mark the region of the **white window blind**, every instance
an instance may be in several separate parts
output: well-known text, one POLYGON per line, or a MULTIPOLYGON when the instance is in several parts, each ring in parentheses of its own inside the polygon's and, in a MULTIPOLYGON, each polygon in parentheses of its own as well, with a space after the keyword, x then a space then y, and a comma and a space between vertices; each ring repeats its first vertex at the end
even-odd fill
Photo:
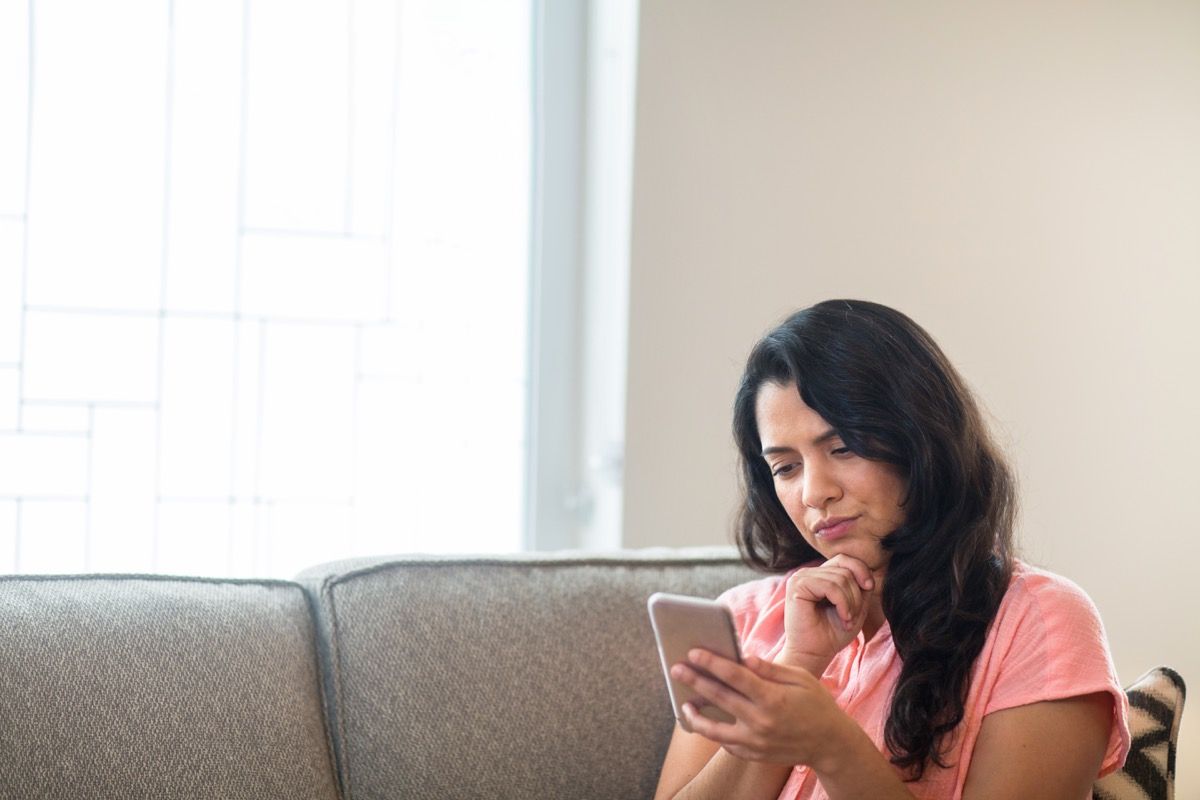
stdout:
POLYGON ((514 0, 115 0, 36 0, 0 5, 0 572, 142 571, 286 577, 321 560, 376 553, 507 551, 522 546, 530 199, 530 3, 514 0))

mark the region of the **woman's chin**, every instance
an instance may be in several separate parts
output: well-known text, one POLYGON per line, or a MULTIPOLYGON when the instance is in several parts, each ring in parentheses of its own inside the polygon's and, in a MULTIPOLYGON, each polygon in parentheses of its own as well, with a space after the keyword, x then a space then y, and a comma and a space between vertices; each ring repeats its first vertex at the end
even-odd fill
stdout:
POLYGON ((827 561, 838 555, 850 557, 862 562, 874 573, 879 574, 885 571, 891 554, 882 550, 878 545, 873 543, 869 545, 861 542, 846 541, 825 544, 817 550, 827 561))

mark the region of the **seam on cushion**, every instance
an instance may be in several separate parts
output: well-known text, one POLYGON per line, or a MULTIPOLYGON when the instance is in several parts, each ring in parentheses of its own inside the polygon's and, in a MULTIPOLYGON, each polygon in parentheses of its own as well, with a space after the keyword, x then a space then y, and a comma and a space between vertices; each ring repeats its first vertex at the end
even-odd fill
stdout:
POLYGON ((178 575, 128 573, 91 573, 87 574, 64 574, 32 575, 16 574, 0 575, 0 582, 63 582, 124 581, 174 582, 213 585, 249 585, 302 588, 298 582, 281 579, 251 578, 225 578, 178 575))
POLYGON ((645 560, 590 558, 568 559, 537 559, 525 560, 480 557, 459 559, 439 559, 405 558, 383 562, 325 578, 322 583, 331 587, 362 577, 399 568, 415 566, 443 568, 471 566, 491 566, 527 569, 533 567, 588 567, 605 566, 635 568, 647 568, 709 566, 746 566, 739 558, 727 558, 705 559, 701 558, 677 559, 668 558, 645 560))
POLYGON ((346 737, 341 660, 341 645, 338 634, 338 618, 333 589, 336 582, 327 577, 321 581, 320 596, 323 602, 327 604, 329 664, 330 679, 332 686, 332 699, 331 728, 336 727, 336 732, 332 734, 335 740, 335 758, 337 762, 336 773, 338 777, 344 800, 351 800, 352 794, 349 760, 349 752, 346 746, 346 737))
POLYGON ((326 678, 328 672, 330 683, 333 679, 331 666, 328 670, 326 664, 332 661, 331 648, 321 629, 320 598, 306 587, 301 587, 310 616, 313 633, 318 689, 323 720, 322 728, 325 736, 330 768, 333 775, 336 793, 341 800, 345 800, 346 796, 343 785, 338 753, 338 741, 333 729, 335 714, 333 703, 329 695, 326 678))

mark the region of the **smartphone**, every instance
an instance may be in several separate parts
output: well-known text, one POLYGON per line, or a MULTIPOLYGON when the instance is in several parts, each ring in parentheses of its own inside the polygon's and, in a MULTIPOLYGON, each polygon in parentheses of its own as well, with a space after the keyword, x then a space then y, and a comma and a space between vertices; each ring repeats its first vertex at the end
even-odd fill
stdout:
POLYGON ((740 651, 732 615, 727 607, 715 601, 702 598, 661 593, 652 594, 648 600, 648 609, 675 716, 685 730, 692 732, 682 712, 684 702, 692 701, 702 715, 717 721, 731 723, 735 721, 733 717, 695 694, 690 687, 671 679, 670 667, 687 659, 687 653, 693 648, 699 647, 734 661, 741 662, 740 651))

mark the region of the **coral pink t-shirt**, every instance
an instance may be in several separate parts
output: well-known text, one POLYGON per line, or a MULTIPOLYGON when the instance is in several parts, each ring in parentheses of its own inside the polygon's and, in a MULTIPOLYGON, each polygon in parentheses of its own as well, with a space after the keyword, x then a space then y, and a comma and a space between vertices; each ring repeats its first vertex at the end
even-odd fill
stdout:
MULTIPOLYGON (((1107 691, 1113 697, 1114 716, 1100 776, 1121 767, 1129 748, 1128 701, 1117 680, 1099 614, 1088 596, 1070 580, 1019 562, 973 669, 964 716, 943 759, 948 769, 929 764, 921 781, 905 784, 916 797, 941 800, 961 798, 973 750, 984 717, 991 712, 1032 703, 1107 691)), ((867 642, 862 633, 838 653, 821 678, 841 708, 861 725, 882 753, 886 753, 884 727, 901 664, 887 623, 867 642)), ((787 574, 757 580, 728 590, 719 599, 732 609, 743 653, 771 660, 784 645, 784 611, 787 574)), ((780 800, 826 800, 827 795, 810 769, 797 765, 779 796, 780 800)))

